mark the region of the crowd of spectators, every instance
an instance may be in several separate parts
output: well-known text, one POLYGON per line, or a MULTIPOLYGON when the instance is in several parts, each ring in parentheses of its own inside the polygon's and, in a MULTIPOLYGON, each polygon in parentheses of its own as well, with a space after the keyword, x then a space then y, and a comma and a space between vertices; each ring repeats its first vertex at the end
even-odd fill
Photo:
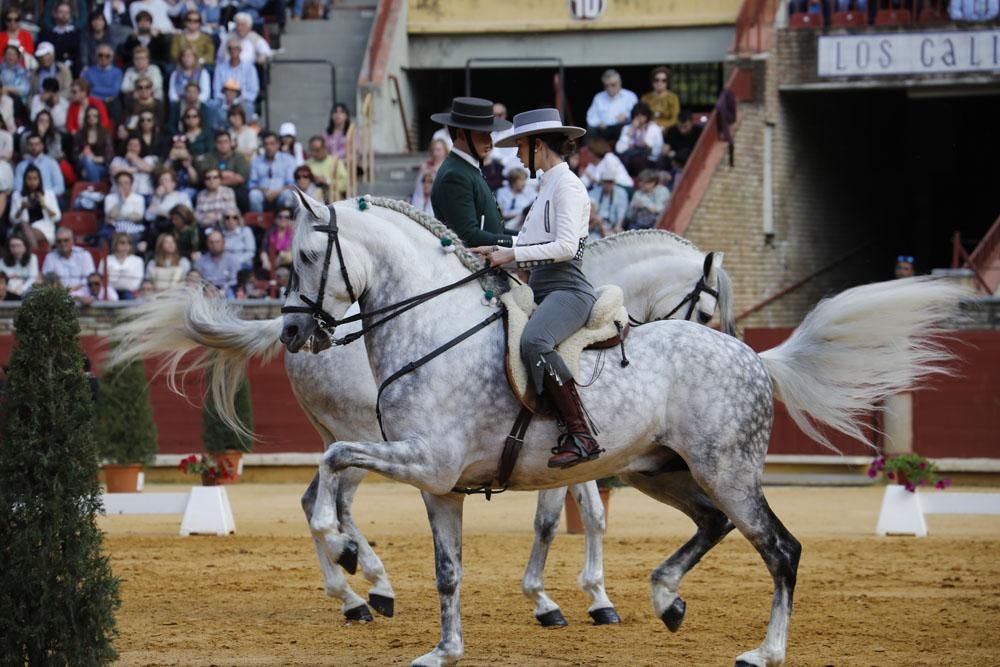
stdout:
MULTIPOLYGON (((85 1, 49 0, 43 3, 12 3, 4 12, 0 38, 0 299, 17 300, 40 281, 62 284, 82 303, 133 299, 187 283, 208 282, 231 298, 277 296, 288 281, 295 187, 327 202, 347 196, 350 113, 344 104, 334 105, 325 130, 301 141, 293 123, 282 123, 277 134, 263 126, 259 112, 267 65, 273 54, 264 21, 284 25, 285 0, 222 0, 213 4, 186 0, 85 1)), ((299 19, 322 3, 298 2, 291 17, 299 19)))

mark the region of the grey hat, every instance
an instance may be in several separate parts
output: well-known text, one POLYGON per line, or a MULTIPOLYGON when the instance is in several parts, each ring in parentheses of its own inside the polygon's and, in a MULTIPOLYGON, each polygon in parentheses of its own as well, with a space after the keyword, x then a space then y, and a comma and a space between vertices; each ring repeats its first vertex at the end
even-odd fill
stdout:
POLYGON ((520 113, 515 116, 512 130, 494 142, 494 146, 503 148, 516 146, 517 139, 530 135, 555 133, 564 135, 569 139, 576 139, 586 134, 586 130, 579 127, 564 125, 558 110, 551 108, 543 108, 520 113))
POLYGON ((506 130, 511 127, 511 123, 505 120, 493 117, 493 102, 482 98, 464 97, 457 97, 453 101, 450 112, 433 114, 431 120, 446 126, 486 132, 490 132, 506 130))

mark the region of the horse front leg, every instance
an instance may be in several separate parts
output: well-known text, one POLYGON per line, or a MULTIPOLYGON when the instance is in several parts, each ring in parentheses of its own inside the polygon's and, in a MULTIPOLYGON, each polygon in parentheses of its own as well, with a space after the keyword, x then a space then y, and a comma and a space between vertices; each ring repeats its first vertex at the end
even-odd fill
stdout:
POLYGON ((450 494, 439 496, 422 492, 434 538, 436 582, 440 600, 441 638, 434 650, 414 660, 411 667, 438 667, 458 663, 464 652, 460 612, 460 586, 463 573, 461 556, 463 507, 465 496, 461 494, 450 494))
POLYGON ((525 573, 522 579, 522 593, 535 604, 534 616, 543 627, 562 627, 568 625, 558 605, 548 597, 544 589, 543 578, 545 565, 549 549, 559 525, 560 515, 565 499, 566 487, 539 491, 534 522, 535 535, 525 573))
POLYGON ((336 499, 337 511, 341 531, 350 536, 358 546, 358 561, 365 579, 372 584, 368 594, 368 602, 372 609, 384 616, 391 618, 394 614, 394 592, 382 562, 353 520, 352 511, 353 501, 358 487, 368 472, 358 468, 348 468, 341 473, 336 499))
POLYGON ((573 485, 571 489, 580 511, 585 534, 585 550, 583 567, 579 579, 580 588, 591 597, 592 603, 587 611, 596 625, 613 624, 620 624, 620 618, 606 593, 603 571, 603 538, 606 528, 604 508, 600 498, 599 490, 595 481, 573 485))
POLYGON ((372 617, 364 600, 354 592, 348 583, 341 568, 337 563, 338 556, 331 557, 327 542, 328 538, 336 542, 335 526, 329 525, 330 517, 327 512, 333 505, 333 492, 323 486, 320 473, 317 473, 301 499, 301 504, 309 524, 312 537, 324 579, 324 588, 327 596, 341 601, 343 615, 350 621, 371 621, 372 617), (317 507, 324 508, 317 514, 317 507))
POLYGON ((449 494, 457 483, 461 470, 461 462, 464 445, 438 441, 433 446, 418 437, 404 440, 360 442, 337 441, 328 446, 321 465, 330 475, 351 467, 360 468, 377 472, 397 481, 411 485, 435 495, 449 494))

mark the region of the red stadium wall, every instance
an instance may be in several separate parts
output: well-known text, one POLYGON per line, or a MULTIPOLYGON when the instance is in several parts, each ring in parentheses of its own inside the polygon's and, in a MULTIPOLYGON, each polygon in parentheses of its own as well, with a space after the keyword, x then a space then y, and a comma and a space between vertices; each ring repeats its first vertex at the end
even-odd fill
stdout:
MULTIPOLYGON (((936 378, 914 394, 913 412, 914 446, 922 454, 933 457, 1000 457, 1000 375, 1000 331, 964 331, 956 333, 949 345, 958 356, 954 376, 936 378)), ((255 453, 321 452, 323 445, 296 401, 285 374, 282 355, 267 364, 251 363, 249 374, 254 415, 254 429, 262 437, 255 446, 255 453)), ((201 408, 196 400, 189 401, 170 392, 163 377, 152 379, 151 398, 159 432, 160 454, 183 454, 198 451, 201 446, 201 408)), ((830 454, 828 450, 808 439, 793 423, 783 405, 776 401, 774 428, 769 452, 776 454, 830 454)), ((786 339, 792 329, 746 329, 746 341, 755 350, 762 351, 775 346, 786 339)), ((95 372, 100 375, 103 339, 96 336, 83 336, 83 348, 94 362, 95 372)), ((831 439, 845 454, 864 455, 870 453, 864 446, 836 433, 831 439)), ((6 363, 14 340, 11 336, 0 336, 0 360, 6 363)), ((188 379, 191 396, 201 396, 200 376, 188 379)), ((153 362, 147 362, 147 376, 152 378, 153 362)))

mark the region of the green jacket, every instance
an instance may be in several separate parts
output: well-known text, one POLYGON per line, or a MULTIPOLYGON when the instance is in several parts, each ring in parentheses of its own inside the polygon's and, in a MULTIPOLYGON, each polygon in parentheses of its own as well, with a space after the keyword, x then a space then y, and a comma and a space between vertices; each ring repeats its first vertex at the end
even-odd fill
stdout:
POLYGON ((502 216, 495 199, 480 170, 452 152, 439 167, 432 189, 431 200, 436 217, 457 233, 466 246, 471 247, 489 245, 512 246, 512 236, 504 232, 502 216))

